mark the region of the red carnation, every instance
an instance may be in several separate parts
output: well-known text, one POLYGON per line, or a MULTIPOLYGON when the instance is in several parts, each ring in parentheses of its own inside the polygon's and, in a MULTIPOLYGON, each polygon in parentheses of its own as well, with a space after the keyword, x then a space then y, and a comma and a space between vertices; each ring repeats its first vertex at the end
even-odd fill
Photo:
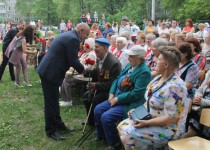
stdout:
POLYGON ((89 58, 88 57, 85 61, 85 64, 88 65, 88 64, 93 65, 95 64, 95 61, 89 58))
POLYGON ((89 49, 90 49, 90 45, 87 43, 85 43, 85 47, 89 49))

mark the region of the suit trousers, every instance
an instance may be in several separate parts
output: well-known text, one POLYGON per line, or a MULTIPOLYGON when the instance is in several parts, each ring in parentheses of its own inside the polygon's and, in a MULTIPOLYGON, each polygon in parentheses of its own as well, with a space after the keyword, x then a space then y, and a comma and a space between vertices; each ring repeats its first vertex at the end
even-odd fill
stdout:
POLYGON ((49 135, 55 132, 56 132, 57 129, 62 128, 65 126, 63 122, 62 121, 60 114, 59 101, 59 86, 53 83, 45 78, 41 76, 40 75, 41 80, 43 93, 44 97, 44 105, 45 123, 45 131, 47 135, 49 135))
MULTIPOLYGON (((0 80, 1 80, 5 69, 8 63, 9 59, 5 54, 6 49, 3 43, 3 50, 2 48, 3 52, 3 56, 2 60, 3 58, 0 68, 0 80)), ((13 81, 15 81, 14 69, 13 64, 9 63, 9 70, 12 82, 13 81)))
POLYGON ((96 107, 94 110, 95 123, 97 126, 97 136, 98 138, 103 137, 105 135, 108 145, 113 145, 120 141, 117 128, 116 125, 117 121, 121 121, 123 119, 124 111, 123 105, 117 105, 113 107, 112 108, 108 100, 107 100, 102 103, 96 106, 96 107))
MULTIPOLYGON (((85 105, 87 113, 88 114, 91 104, 92 102, 92 108, 90 112, 90 114, 88 120, 89 125, 93 125, 95 124, 94 119, 94 110, 97 105, 103 102, 108 99, 108 94, 107 92, 104 92, 100 93, 96 93, 96 94, 91 100, 87 100, 86 98, 85 103, 85 105)), ((87 93, 86 95, 88 95, 87 93)))

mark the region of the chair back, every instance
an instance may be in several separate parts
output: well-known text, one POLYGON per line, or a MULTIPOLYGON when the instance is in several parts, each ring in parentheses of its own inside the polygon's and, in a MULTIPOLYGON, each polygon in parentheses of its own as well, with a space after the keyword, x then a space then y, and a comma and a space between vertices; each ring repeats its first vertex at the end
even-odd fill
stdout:
POLYGON ((201 113, 200 122, 202 124, 208 127, 210 127, 210 108, 203 108, 201 113))

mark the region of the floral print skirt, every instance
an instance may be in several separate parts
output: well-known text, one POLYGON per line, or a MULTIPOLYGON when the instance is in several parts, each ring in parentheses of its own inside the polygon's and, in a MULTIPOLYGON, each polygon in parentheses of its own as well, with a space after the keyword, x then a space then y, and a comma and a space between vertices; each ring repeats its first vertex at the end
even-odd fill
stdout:
POLYGON ((167 128, 167 126, 163 127, 159 126, 154 126, 139 128, 135 128, 133 125, 133 121, 129 119, 125 119, 127 120, 123 120, 117 127, 119 132, 120 137, 123 144, 126 145, 132 149, 139 149, 144 150, 142 149, 147 149, 147 146, 159 147, 163 146, 167 144, 169 140, 173 139, 173 137, 175 133, 173 130, 167 128))

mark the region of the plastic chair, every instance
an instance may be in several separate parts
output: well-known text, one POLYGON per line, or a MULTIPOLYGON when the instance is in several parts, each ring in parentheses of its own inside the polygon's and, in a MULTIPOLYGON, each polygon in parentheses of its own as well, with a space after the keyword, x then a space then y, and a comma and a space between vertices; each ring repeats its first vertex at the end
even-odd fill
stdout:
MULTIPOLYGON (((187 149, 192 150, 209 150, 210 148, 210 141, 200 137, 196 136, 194 137, 192 137, 178 140, 174 141, 171 141, 168 143, 169 147, 175 150, 189 150, 187 149)), ((210 109, 202 109, 200 120, 200 124, 202 124, 208 127, 210 127, 210 109)))

